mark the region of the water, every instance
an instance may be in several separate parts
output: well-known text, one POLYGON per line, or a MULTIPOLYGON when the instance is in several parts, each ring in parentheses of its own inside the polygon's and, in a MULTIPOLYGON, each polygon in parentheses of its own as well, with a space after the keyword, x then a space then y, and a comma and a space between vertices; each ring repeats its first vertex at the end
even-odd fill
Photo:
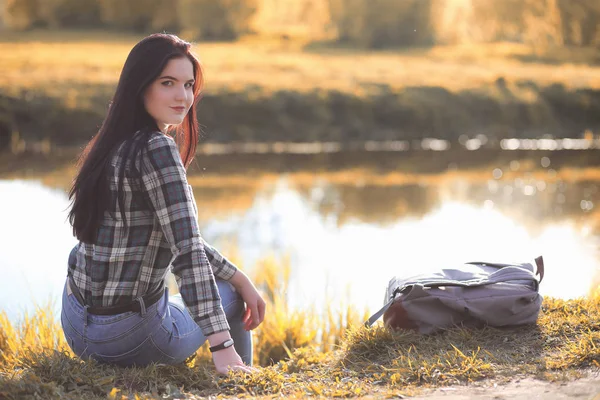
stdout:
POLYGON ((75 245, 76 241, 72 236, 70 228, 66 221, 66 210, 68 203, 64 191, 47 187, 37 182, 21 181, 0 181, 0 224, 0 272, 3 278, 0 284, 0 309, 6 311, 11 319, 21 315, 26 311, 31 311, 35 304, 44 305, 54 302, 57 307, 66 275, 66 264, 67 250, 75 245))
MULTIPOLYGON (((564 298, 584 296, 597 284, 600 256, 599 250, 598 183, 595 179, 577 179, 572 182, 540 179, 540 174, 524 174, 510 180, 499 180, 517 166, 513 165, 501 170, 486 171, 477 179, 465 172, 452 179, 439 181, 424 175, 415 182, 376 182, 368 177, 336 178, 330 174, 316 175, 308 179, 284 174, 267 180, 221 181, 217 186, 192 178, 198 205, 201 230, 205 238, 227 255, 231 253, 250 274, 256 262, 267 257, 289 261, 292 271, 287 296, 292 307, 322 309, 325 302, 342 307, 350 303, 360 311, 376 311, 381 304, 388 280, 395 275, 420 273, 427 270, 474 260, 525 262, 543 254, 546 266, 546 276, 541 286, 541 294, 564 298)), ((57 314, 65 277, 67 253, 76 242, 66 221, 68 202, 65 189, 52 187, 35 180, 0 180, 0 270, 4 278, 0 283, 0 306, 14 321, 38 305, 52 304, 57 314)))

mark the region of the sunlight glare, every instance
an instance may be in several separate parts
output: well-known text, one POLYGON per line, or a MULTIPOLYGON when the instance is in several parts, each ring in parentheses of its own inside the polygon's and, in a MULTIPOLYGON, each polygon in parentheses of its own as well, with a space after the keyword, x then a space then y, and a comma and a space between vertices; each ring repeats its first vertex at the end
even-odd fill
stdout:
POLYGON ((459 203, 448 202, 421 218, 402 219, 391 225, 381 226, 354 220, 341 226, 323 219, 316 210, 293 189, 281 183, 271 197, 261 197, 236 227, 231 226, 230 232, 240 235, 242 259, 250 264, 266 254, 276 241, 283 252, 289 254, 293 270, 288 294, 291 306, 300 308, 313 307, 329 302, 354 305, 361 311, 365 306, 372 311, 381 305, 388 280, 394 276, 410 276, 441 268, 455 266, 471 261, 482 261, 508 263, 534 262, 534 257, 544 255, 546 275, 539 291, 544 295, 563 298, 572 298, 588 294, 597 264, 595 251, 589 237, 569 224, 544 226, 534 235, 522 224, 504 215, 491 206, 479 208, 459 203))
POLYGON ((0 181, 0 219, 3 227, 0 231, 0 271, 2 275, 0 286, 0 309, 6 311, 10 317, 21 315, 24 310, 31 310, 34 304, 45 305, 52 301, 55 311, 59 309, 61 295, 67 272, 67 258, 70 250, 76 243, 67 220, 68 199, 63 191, 49 188, 36 181, 0 181))

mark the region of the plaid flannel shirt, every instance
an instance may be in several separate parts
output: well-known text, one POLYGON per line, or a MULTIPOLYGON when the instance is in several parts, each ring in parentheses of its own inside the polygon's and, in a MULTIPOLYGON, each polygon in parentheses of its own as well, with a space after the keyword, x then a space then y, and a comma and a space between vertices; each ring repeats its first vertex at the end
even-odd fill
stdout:
POLYGON ((196 206, 191 187, 187 184, 186 171, 174 140, 159 132, 149 135, 137 135, 135 141, 142 137, 149 141, 142 148, 142 156, 136 158, 135 169, 131 169, 132 161, 123 159, 123 145, 119 148, 111 162, 110 174, 111 207, 105 212, 95 244, 77 243, 69 258, 69 269, 88 306, 109 306, 130 302, 165 285, 165 277, 170 265, 177 280, 180 292, 191 314, 205 336, 229 329, 214 277, 229 281, 238 269, 217 251, 203 240, 199 231, 196 206), (125 227, 117 200, 118 166, 128 161, 123 182, 125 227))

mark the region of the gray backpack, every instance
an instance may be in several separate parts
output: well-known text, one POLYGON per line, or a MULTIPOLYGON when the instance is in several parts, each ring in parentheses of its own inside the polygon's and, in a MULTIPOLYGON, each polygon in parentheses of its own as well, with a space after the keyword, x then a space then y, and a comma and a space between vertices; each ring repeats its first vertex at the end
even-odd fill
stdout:
POLYGON ((431 333, 437 330, 460 324, 467 325, 488 325, 498 327, 536 323, 543 297, 537 292, 544 275, 544 266, 542 256, 535 260, 536 269, 531 263, 515 264, 502 264, 483 262, 470 262, 456 268, 443 269, 437 272, 406 278, 393 277, 388 284, 383 308, 369 318, 365 325, 370 326, 383 315, 384 325, 396 329, 412 329, 424 333, 431 333))

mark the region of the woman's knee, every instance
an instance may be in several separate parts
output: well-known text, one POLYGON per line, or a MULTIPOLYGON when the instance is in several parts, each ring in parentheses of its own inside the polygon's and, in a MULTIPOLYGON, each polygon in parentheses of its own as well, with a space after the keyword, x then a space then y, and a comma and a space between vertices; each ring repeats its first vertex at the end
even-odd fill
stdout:
POLYGON ((232 284, 226 281, 222 280, 216 280, 219 291, 223 308, 228 319, 232 317, 232 316, 241 315, 244 310, 244 305, 243 300, 232 284))

